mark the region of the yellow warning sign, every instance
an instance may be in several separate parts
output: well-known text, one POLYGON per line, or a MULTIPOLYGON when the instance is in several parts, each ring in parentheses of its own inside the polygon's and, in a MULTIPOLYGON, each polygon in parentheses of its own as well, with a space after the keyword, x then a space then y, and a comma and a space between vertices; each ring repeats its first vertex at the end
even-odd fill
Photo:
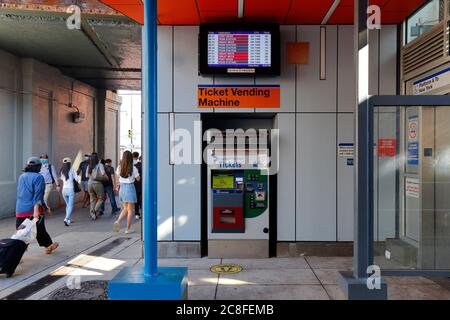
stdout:
POLYGON ((210 268, 210 271, 215 273, 222 274, 233 274, 241 272, 243 270, 242 266, 234 264, 221 264, 219 265, 215 265, 210 268))

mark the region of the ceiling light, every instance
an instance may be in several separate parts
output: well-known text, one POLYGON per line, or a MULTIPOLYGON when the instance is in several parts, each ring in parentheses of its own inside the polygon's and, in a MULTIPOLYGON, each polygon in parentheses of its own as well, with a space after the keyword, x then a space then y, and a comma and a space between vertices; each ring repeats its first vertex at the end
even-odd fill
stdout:
POLYGON ((238 18, 242 19, 244 16, 244 1, 246 0, 238 0, 238 18))

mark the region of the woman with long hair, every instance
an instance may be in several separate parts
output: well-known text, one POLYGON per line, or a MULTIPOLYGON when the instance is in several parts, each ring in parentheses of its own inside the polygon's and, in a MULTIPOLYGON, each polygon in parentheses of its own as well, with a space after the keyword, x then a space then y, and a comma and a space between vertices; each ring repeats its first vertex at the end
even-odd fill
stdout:
POLYGON ((105 192, 104 189, 103 182, 108 179, 106 175, 105 169, 103 165, 100 161, 99 157, 97 153, 92 153, 90 159, 89 165, 86 174, 89 179, 88 182, 88 190, 90 198, 90 215, 92 220, 96 220, 102 213, 101 208, 104 201, 105 192))
POLYGON ((78 180, 78 176, 76 172, 72 166, 72 162, 70 158, 66 157, 63 161, 62 167, 60 173, 60 177, 63 182, 63 188, 62 193, 64 200, 66 204, 66 215, 64 221, 64 225, 68 226, 72 223, 71 219, 73 211, 76 193, 74 187, 74 180, 76 181, 78 180))
POLYGON ((50 236, 46 231, 43 207, 44 203, 45 179, 40 173, 42 165, 39 158, 35 157, 32 157, 28 159, 26 168, 24 169, 24 173, 19 177, 17 190, 16 213, 16 228, 19 228, 25 219, 36 220, 37 231, 36 238, 39 246, 44 247, 47 255, 51 253, 60 245, 56 242, 53 242, 50 236))
POLYGON ((123 209, 117 220, 114 223, 114 230, 119 233, 120 229, 120 221, 127 215, 127 221, 125 233, 127 234, 135 232, 131 228, 133 217, 135 204, 137 203, 137 196, 135 187, 134 182, 140 180, 139 172, 133 163, 133 159, 131 151, 124 151, 121 162, 117 169, 116 174, 119 178, 119 198, 123 205, 123 209))

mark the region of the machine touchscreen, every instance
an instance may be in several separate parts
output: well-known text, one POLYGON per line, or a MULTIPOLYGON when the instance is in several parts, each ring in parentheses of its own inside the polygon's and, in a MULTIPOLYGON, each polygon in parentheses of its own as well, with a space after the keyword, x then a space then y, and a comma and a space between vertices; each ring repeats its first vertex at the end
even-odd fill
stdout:
POLYGON ((212 188, 215 189, 234 189, 234 176, 230 175, 215 175, 214 177, 213 175, 212 188))

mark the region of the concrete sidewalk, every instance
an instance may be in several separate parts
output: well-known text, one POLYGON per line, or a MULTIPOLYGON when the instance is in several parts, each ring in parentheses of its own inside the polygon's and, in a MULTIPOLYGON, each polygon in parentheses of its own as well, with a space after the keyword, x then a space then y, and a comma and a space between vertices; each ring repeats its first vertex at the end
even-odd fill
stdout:
MULTIPOLYGON (((77 208, 74 214, 74 224, 66 228, 63 223, 64 214, 63 210, 57 210, 53 216, 47 218, 47 228, 54 240, 60 242, 60 248, 51 255, 45 255, 42 249, 35 243, 31 244, 14 276, 10 280, 0 275, 0 299, 49 299, 56 290, 92 280, 110 280, 125 266, 131 266, 142 263, 142 243, 140 239, 140 219, 134 226, 138 232, 130 235, 112 232, 114 217, 107 213, 95 222, 91 220, 86 209, 77 208)), ((352 257, 297 257, 295 258, 248 259, 159 259, 159 266, 187 266, 189 270, 189 300, 225 300, 298 299, 319 300, 344 299, 343 295, 336 284, 336 275, 338 270, 352 270, 352 257), (240 264, 244 269, 238 274, 220 275, 211 272, 210 267, 220 263, 240 264)), ((447 287, 448 279, 433 280, 419 277, 403 278, 387 277, 389 299, 450 299, 450 292, 447 287)), ((0 238, 9 238, 14 232, 15 219, 0 220, 0 238)))

